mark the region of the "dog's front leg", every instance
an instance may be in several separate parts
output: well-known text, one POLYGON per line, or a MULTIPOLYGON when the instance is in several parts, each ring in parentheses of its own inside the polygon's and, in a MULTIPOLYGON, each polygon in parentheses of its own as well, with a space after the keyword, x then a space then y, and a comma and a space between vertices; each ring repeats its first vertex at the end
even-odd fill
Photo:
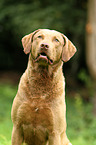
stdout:
POLYGON ((61 145, 61 139, 59 134, 54 134, 56 135, 50 135, 49 138, 49 143, 48 141, 49 144, 47 145, 61 145))
POLYGON ((72 145, 67 137, 66 133, 64 131, 61 135, 61 145, 72 145))
POLYGON ((23 139, 22 130, 21 129, 14 126, 13 128, 12 135, 12 145, 21 145, 23 143, 23 139))

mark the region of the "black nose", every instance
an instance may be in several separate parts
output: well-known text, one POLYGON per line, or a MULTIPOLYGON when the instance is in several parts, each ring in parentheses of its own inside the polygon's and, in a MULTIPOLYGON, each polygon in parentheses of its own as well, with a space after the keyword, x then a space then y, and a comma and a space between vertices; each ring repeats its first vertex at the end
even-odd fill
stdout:
POLYGON ((50 46, 46 43, 43 43, 40 45, 42 49, 48 49, 49 47, 50 46))

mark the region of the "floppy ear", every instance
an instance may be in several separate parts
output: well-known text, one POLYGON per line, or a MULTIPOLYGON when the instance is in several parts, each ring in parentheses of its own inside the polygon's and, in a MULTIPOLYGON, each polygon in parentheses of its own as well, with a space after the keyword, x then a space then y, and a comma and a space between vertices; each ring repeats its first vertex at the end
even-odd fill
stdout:
POLYGON ((32 42, 33 37, 39 30, 39 29, 30 34, 23 37, 22 39, 22 43, 24 50, 25 55, 26 54, 30 53, 32 42))
POLYGON ((27 35, 22 38, 22 43, 24 50, 25 55, 26 54, 30 53, 31 48, 31 44, 32 32, 31 34, 27 35))
POLYGON ((62 52, 62 60, 65 62, 67 62, 75 53, 77 51, 76 48, 70 40, 64 35, 63 36, 64 40, 64 44, 62 52))

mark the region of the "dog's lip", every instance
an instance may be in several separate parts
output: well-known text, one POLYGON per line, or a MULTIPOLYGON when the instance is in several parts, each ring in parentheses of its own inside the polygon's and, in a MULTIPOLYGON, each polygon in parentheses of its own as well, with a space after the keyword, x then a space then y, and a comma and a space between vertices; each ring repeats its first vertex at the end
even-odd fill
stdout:
POLYGON ((35 60, 35 62, 38 62, 40 59, 45 60, 46 60, 46 62, 52 65, 53 64, 53 60, 50 59, 45 52, 40 52, 42 53, 39 53, 35 60))

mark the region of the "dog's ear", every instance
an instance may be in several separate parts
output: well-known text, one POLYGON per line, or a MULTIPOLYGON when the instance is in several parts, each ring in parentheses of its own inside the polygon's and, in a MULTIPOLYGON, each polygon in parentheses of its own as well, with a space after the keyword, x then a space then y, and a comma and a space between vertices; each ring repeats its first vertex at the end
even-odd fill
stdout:
POLYGON ((30 53, 30 51, 32 46, 33 36, 41 29, 39 29, 30 34, 23 37, 22 39, 22 43, 24 50, 25 55, 26 54, 30 53))
POLYGON ((27 35, 22 38, 22 43, 24 50, 25 55, 26 54, 30 53, 31 45, 32 33, 28 35, 27 35))
POLYGON ((77 51, 76 48, 70 40, 64 35, 62 35, 64 40, 64 43, 62 53, 62 60, 65 62, 67 62, 76 52, 77 51))

